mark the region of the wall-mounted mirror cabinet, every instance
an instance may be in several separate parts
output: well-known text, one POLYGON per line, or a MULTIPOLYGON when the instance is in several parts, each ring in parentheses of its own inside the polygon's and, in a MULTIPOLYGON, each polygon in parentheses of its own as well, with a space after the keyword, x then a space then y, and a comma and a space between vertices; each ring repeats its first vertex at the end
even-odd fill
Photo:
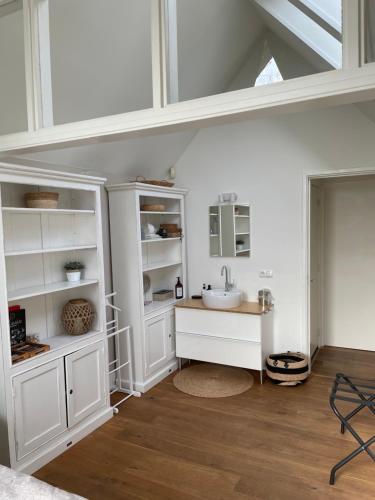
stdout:
POLYGON ((251 244, 250 237, 250 208, 248 204, 225 204, 221 205, 214 205, 209 207, 209 248, 211 257, 250 257, 251 244))

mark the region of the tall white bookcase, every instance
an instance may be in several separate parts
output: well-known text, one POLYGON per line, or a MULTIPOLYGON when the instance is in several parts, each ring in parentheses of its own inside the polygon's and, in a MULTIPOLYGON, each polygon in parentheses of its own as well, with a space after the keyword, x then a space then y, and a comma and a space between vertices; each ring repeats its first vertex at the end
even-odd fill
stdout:
MULTIPOLYGON (((174 308, 176 301, 175 297, 162 301, 154 301, 145 305, 152 297, 152 293, 162 289, 169 289, 174 291, 177 277, 180 277, 184 287, 184 294, 187 294, 185 247, 184 201, 186 189, 166 188, 140 183, 129 183, 107 186, 109 198, 113 285, 117 293, 115 300, 117 306, 122 309, 121 318, 122 324, 131 324, 135 390, 145 392, 177 368, 177 360, 175 354, 175 321, 174 308), (173 223, 182 229, 182 237, 175 237, 151 240, 146 240, 140 228, 148 222, 158 229, 161 223, 173 223), (165 206, 165 211, 142 211, 141 205, 160 204, 165 206), (145 295, 143 275, 147 275, 151 283, 151 290, 145 295)), ((127 379, 128 375, 125 371, 122 376, 127 379)))
POLYGON ((108 359, 105 326, 105 297, 100 190, 104 179, 21 166, 0 161, 0 327, 1 331, 0 356, 0 462, 22 471, 33 472, 110 418, 112 414, 109 399, 107 368, 108 359), (8 307, 17 304, 26 310, 26 329, 28 335, 37 334, 40 342, 50 346, 50 350, 12 365, 8 307), (88 299, 95 307, 96 315, 91 331, 81 336, 73 336, 65 334, 61 319, 62 308, 67 301, 76 298, 88 299), (25 208, 24 194, 39 190, 59 192, 58 209, 37 209, 25 208), (71 260, 81 260, 85 266, 83 279, 77 283, 66 282, 63 264, 71 260))

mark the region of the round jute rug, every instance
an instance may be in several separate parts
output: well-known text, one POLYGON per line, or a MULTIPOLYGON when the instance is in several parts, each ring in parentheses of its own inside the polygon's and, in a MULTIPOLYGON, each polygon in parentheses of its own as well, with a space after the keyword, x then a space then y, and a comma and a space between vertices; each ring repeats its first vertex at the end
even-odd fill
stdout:
POLYGON ((176 374, 173 380, 174 386, 181 391, 190 395, 207 398, 217 398, 233 396, 243 393, 252 387, 254 380, 253 376, 245 369, 207 363, 203 364, 196 364, 182 370, 176 374))

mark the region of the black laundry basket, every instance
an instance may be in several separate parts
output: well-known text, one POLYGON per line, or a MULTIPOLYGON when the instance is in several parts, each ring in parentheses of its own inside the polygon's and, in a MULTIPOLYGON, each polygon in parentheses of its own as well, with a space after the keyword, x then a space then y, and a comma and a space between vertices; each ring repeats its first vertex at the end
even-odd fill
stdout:
POLYGON ((266 373, 273 383, 284 386, 294 386, 304 383, 309 374, 308 357, 301 353, 288 351, 288 352, 277 354, 273 354, 269 355, 266 361, 266 373))

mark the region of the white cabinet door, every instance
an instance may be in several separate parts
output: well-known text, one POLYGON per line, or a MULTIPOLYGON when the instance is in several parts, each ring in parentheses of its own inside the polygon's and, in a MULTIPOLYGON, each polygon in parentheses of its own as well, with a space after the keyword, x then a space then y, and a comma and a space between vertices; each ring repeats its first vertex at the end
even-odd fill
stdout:
POLYGON ((146 354, 145 365, 145 373, 147 377, 158 370, 165 364, 167 359, 166 322, 166 317, 164 313, 160 315, 145 321, 145 348, 146 354))
POLYGON ((67 427, 64 369, 63 360, 58 359, 14 377, 13 384, 15 415, 15 426, 17 457, 19 459, 41 446, 64 431, 67 427))
POLYGON ((176 343, 175 314, 174 309, 165 313, 166 327, 165 333, 166 333, 167 356, 168 360, 175 357, 176 343))
POLYGON ((68 426, 71 427, 78 423, 105 404, 105 383, 104 346, 103 342, 99 342, 68 355, 65 359, 66 373, 68 426))

